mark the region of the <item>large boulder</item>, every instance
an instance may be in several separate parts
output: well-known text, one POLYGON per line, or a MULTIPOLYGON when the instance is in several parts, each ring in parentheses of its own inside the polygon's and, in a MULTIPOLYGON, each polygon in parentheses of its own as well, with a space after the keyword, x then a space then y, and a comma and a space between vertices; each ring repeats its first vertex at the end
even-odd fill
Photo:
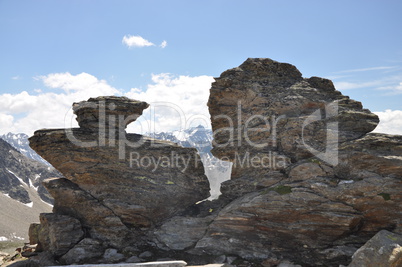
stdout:
POLYGON ((55 200, 53 212, 59 215, 65 215, 78 219, 86 231, 89 238, 101 241, 104 246, 114 248, 123 248, 130 244, 138 246, 145 244, 147 232, 196 203, 209 197, 209 182, 204 173, 204 168, 196 149, 181 147, 174 143, 157 140, 136 134, 127 134, 125 130, 127 124, 135 120, 149 104, 123 97, 99 97, 76 103, 72 106, 81 128, 67 129, 38 130, 29 140, 31 147, 66 177, 50 179, 43 183, 55 200))
POLYGON ((195 251, 206 251, 216 255, 233 253, 245 258, 260 259, 285 257, 308 266, 335 266, 348 263, 354 251, 382 229, 391 229, 396 233, 402 233, 402 197, 399 193, 402 189, 402 137, 382 134, 369 134, 377 125, 378 117, 367 109, 363 109, 361 103, 351 99, 337 91, 330 80, 316 77, 306 78, 292 65, 267 59, 248 59, 238 67, 224 72, 212 85, 208 104, 214 132, 213 154, 220 159, 233 162, 232 180, 222 183, 222 198, 231 200, 218 214, 209 226, 204 236, 195 246, 195 251))
MULTIPOLYGON (((214 131, 214 146, 212 153, 219 158, 235 161, 237 157, 244 158, 248 153, 252 156, 271 153, 270 157, 280 158, 284 154, 294 161, 311 157, 315 151, 322 151, 340 142, 356 139, 373 130, 378 125, 378 116, 363 108, 361 103, 341 94, 334 86, 330 80, 317 77, 304 78, 295 66, 265 58, 250 58, 238 67, 223 72, 212 85, 208 105, 211 116, 212 127, 214 131)), ((242 177, 242 172, 237 171, 232 178, 242 177)), ((269 168, 281 168, 281 161, 269 168)))
POLYGON ((191 148, 184 148, 170 142, 160 141, 135 134, 125 134, 125 124, 111 124, 118 121, 121 116, 123 121, 131 121, 142 113, 142 109, 148 107, 147 103, 112 97, 108 98, 102 97, 76 104, 74 110, 81 125, 79 129, 39 130, 29 139, 31 147, 47 160, 66 177, 120 217, 123 223, 132 227, 150 227, 179 212, 199 201, 205 199, 209 196, 209 182, 204 174, 203 165, 196 150, 191 148), (104 122, 107 127, 103 129, 98 126, 102 119, 90 120, 94 116, 88 114, 96 114, 100 117, 99 113, 105 113, 104 122), (100 109, 105 106, 113 109, 110 114, 100 109), (113 115, 115 111, 119 111, 118 116, 113 115), (125 109, 126 115, 121 114, 125 109), (92 107, 92 113, 88 110, 92 107))

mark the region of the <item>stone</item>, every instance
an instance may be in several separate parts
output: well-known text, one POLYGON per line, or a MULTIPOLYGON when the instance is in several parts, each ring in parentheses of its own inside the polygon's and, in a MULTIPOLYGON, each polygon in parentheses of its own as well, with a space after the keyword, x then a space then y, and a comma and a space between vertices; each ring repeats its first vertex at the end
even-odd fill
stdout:
POLYGON ((229 264, 231 264, 238 258, 233 256, 229 256, 226 258, 226 262, 229 264))
POLYGON ((139 263, 143 261, 142 259, 136 256, 133 256, 131 257, 126 260, 126 263, 139 263))
POLYGON ((106 246, 111 245, 109 246, 123 247, 129 245, 138 234, 134 231, 128 228, 114 212, 113 210, 103 204, 97 199, 87 192, 83 190, 76 184, 65 178, 54 178, 52 179, 45 180, 43 184, 55 200, 53 211, 57 214, 61 214, 70 216, 76 218, 81 221, 84 227, 88 229, 89 233, 92 238, 102 240, 106 246))
POLYGON ((226 260, 226 255, 222 255, 218 256, 216 259, 215 257, 214 263, 219 263, 217 264, 221 263, 221 264, 225 262, 226 260))
POLYGON ((10 256, 10 254, 0 251, 0 262, 1 262, 10 256))
POLYGON ((146 252, 142 252, 141 255, 140 253, 138 257, 144 259, 148 259, 152 257, 153 257, 153 253, 149 251, 144 251, 146 252))
POLYGON ((39 243, 39 233, 41 228, 41 224, 35 223, 31 223, 28 231, 29 241, 31 245, 34 245, 39 243))
POLYGON ((41 229, 40 227, 38 238, 37 236, 38 245, 43 251, 47 251, 57 257, 65 254, 83 238, 84 234, 81 223, 77 219, 64 215, 57 214, 51 213, 42 213, 40 216, 41 229))
POLYGON ((105 249, 101 242, 97 240, 89 238, 85 238, 71 249, 64 255, 60 258, 60 262, 65 265, 80 264, 98 263, 104 254, 105 249))
POLYGON ((45 251, 45 252, 40 253, 36 256, 31 257, 28 261, 27 259, 28 265, 29 263, 30 267, 44 266, 57 266, 58 264, 58 262, 54 259, 54 255, 49 251, 45 251))
POLYGON ((203 236, 208 226, 214 218, 216 216, 209 216, 202 218, 186 217, 182 217, 176 216, 169 220, 160 227, 155 233, 157 240, 161 242, 170 249, 175 250, 183 250, 187 248, 193 247, 203 236))
POLYGON ((363 266, 368 267, 376 267, 380 266, 395 267, 402 266, 402 235, 396 234, 385 230, 379 232, 372 238, 363 246, 356 251, 352 258, 353 258, 352 262, 347 267, 359 267, 363 266))
POLYGON ((112 128, 114 133, 125 129, 128 124, 136 120, 143 112, 143 110, 149 107, 148 103, 130 99, 126 97, 105 96, 94 98, 90 98, 86 101, 82 101, 77 103, 73 103, 73 111, 77 116, 77 120, 80 127, 82 129, 99 132, 99 131, 110 132, 112 128))
POLYGON ((154 262, 138 263, 133 265, 133 266, 140 267, 183 267, 187 265, 188 264, 184 261, 168 261, 164 262, 154 262))
POLYGON ((261 265, 264 267, 276 267, 281 261, 276 258, 269 258, 261 262, 261 265))
POLYGON ((288 261, 285 261, 281 262, 281 263, 276 266, 278 267, 303 267, 300 265, 298 265, 288 261))
POLYGON ((350 261, 350 260, 357 249, 355 247, 351 246, 336 246, 324 250, 320 252, 320 253, 324 255, 326 260, 331 262, 338 261, 346 262, 350 261))
POLYGON ((104 252, 103 258, 105 262, 116 263, 123 261, 125 258, 124 254, 118 253, 117 249, 109 248, 110 249, 106 249, 105 254, 104 252))

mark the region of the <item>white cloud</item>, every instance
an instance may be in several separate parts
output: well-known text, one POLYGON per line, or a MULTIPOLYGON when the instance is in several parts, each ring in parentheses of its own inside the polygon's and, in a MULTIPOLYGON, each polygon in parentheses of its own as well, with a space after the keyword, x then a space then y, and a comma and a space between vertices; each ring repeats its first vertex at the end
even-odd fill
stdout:
POLYGON ((165 40, 161 43, 160 47, 163 48, 165 48, 167 45, 167 41, 165 40))
POLYGON ((73 75, 69 73, 55 73, 44 76, 39 76, 38 79, 42 80, 45 85, 50 88, 58 88, 63 89, 66 93, 79 92, 86 92, 107 93, 118 93, 119 91, 107 84, 106 80, 99 80, 94 76, 84 72, 77 75, 73 75))
POLYGON ((125 35, 122 40, 122 43, 126 45, 130 48, 137 47, 145 47, 154 46, 156 45, 140 36, 136 35, 137 36, 125 35))
POLYGON ((354 82, 346 81, 337 81, 339 82, 334 81, 334 84, 337 89, 341 91, 346 90, 358 89, 365 88, 369 88, 383 91, 384 93, 389 95, 402 94, 402 74, 397 74, 399 75, 385 76, 378 79, 360 82, 361 81, 352 81, 354 82))
POLYGON ((358 72, 362 72, 378 70, 388 70, 397 68, 397 66, 380 66, 378 67, 363 68, 357 69, 346 70, 335 72, 336 73, 345 73, 358 72))
POLYGON ((343 81, 338 82, 334 82, 335 87, 339 90, 341 91, 346 90, 357 89, 362 88, 377 87, 382 85, 384 81, 380 80, 374 80, 376 81, 362 82, 346 82, 348 81, 341 82, 343 81))
POLYGON ((100 80, 90 74, 84 73, 73 75, 69 73, 56 73, 36 78, 42 80, 46 87, 57 89, 62 89, 63 91, 59 91, 43 93, 36 89, 37 95, 32 95, 25 91, 17 94, 4 94, 0 95, 1 102, 0 109, 0 133, 14 132, 16 133, 23 132, 32 135, 35 130, 43 128, 62 128, 76 126, 75 118, 71 109, 72 103, 101 95, 111 95, 120 94, 121 92, 109 85, 104 80, 100 80))
POLYGON ((384 86, 377 88, 380 90, 384 90, 389 91, 388 95, 393 95, 402 94, 402 82, 398 83, 400 84, 396 84, 389 86, 384 86))
POLYGON ((17 75, 18 76, 14 76, 10 78, 13 80, 18 80, 23 79, 21 77, 17 75))
POLYGON ((402 135, 402 110, 393 110, 387 109, 387 110, 380 112, 373 112, 378 115, 380 119, 380 122, 374 131, 375 132, 385 133, 390 134, 395 134, 402 135))
POLYGON ((13 123, 14 117, 10 115, 6 114, 0 113, 0 124, 1 126, 0 131, 1 129, 1 128, 8 129, 6 128, 11 128, 13 123))
POLYGON ((129 131, 133 131, 144 134, 145 132, 156 131, 171 131, 198 125, 199 124, 210 128, 210 117, 207 105, 209 94, 209 90, 213 81, 213 77, 209 76, 199 76, 195 77, 185 76, 180 76, 176 77, 169 74, 152 75, 153 84, 149 84, 146 91, 142 91, 133 87, 126 95, 127 97, 148 102, 152 106, 130 127, 129 125, 129 131))

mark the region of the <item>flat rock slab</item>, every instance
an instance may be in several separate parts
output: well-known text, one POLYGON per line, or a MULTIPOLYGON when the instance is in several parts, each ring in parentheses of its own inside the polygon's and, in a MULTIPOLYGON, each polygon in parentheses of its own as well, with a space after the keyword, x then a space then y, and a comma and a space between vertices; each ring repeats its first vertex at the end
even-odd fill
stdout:
MULTIPOLYGON (((163 261, 159 262, 155 262, 137 263, 107 264, 101 264, 81 265, 68 265, 66 266, 73 267, 90 267, 94 266, 101 267, 183 267, 187 265, 188 264, 184 261, 163 261)), ((49 266, 52 267, 57 267, 55 266, 49 266)))

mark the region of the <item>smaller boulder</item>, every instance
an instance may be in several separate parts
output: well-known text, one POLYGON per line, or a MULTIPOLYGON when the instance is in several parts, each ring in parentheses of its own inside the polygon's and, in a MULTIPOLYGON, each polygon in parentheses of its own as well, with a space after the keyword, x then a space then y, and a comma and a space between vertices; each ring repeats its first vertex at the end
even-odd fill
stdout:
POLYGON ((70 250, 66 254, 61 257, 60 262, 67 265, 76 264, 82 264, 95 263, 104 255, 105 249, 102 245, 100 241, 93 239, 89 238, 85 238, 79 243, 70 250))
POLYGON ((110 248, 106 250, 103 256, 103 258, 105 262, 116 263, 123 261, 125 257, 123 254, 119 253, 118 252, 116 249, 110 248))
POLYGON ((81 223, 76 219, 66 215, 62 215, 51 213, 43 213, 39 215, 41 224, 38 236, 37 235, 38 246, 45 251, 49 252, 55 256, 61 256, 68 252, 70 249, 82 239, 84 235, 84 231, 82 229, 81 223))
POLYGON ((355 252, 355 253, 352 257, 352 261, 347 267, 359 267, 363 266, 368 267, 376 267, 380 266, 389 267, 395 267, 402 266, 402 235, 395 234, 386 230, 383 230, 379 232, 372 238, 363 246, 355 252))

